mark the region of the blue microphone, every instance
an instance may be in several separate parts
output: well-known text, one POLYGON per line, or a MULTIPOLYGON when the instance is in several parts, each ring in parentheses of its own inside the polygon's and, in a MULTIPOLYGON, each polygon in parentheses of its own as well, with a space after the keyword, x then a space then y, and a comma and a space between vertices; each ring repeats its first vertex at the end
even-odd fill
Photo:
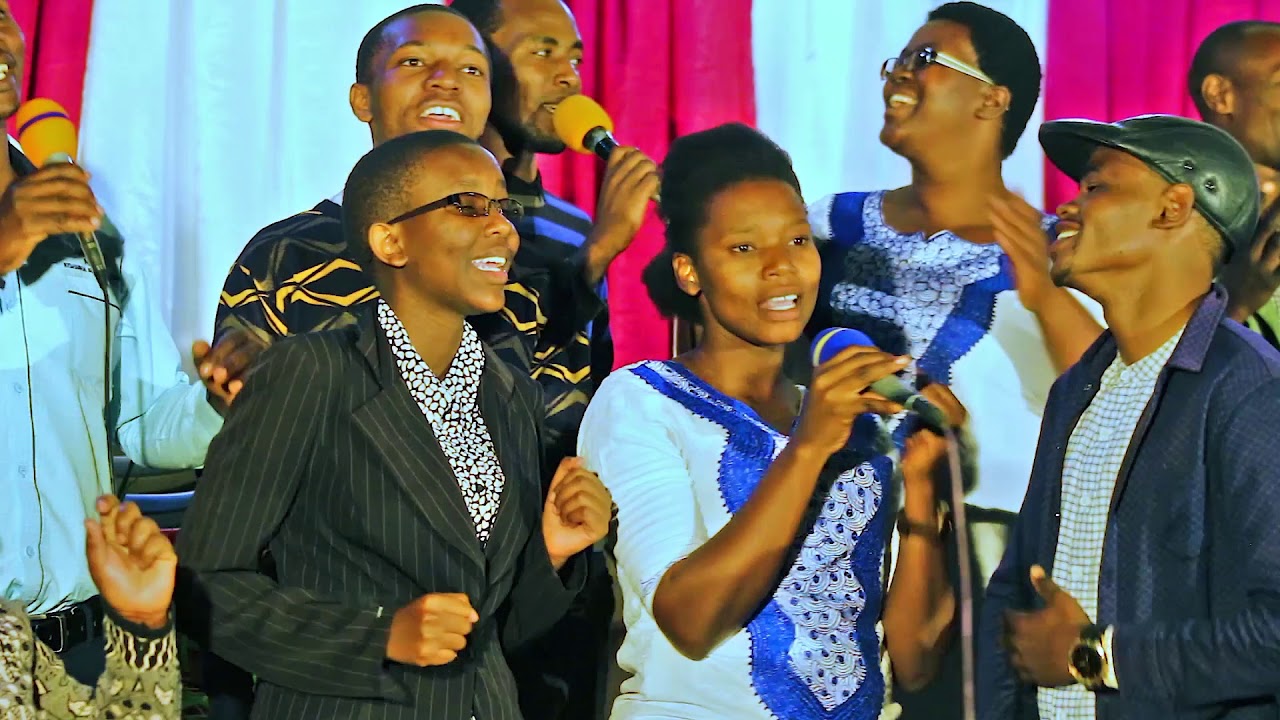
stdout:
MULTIPOLYGON (((947 421, 944 413, 917 392, 909 388, 896 376, 890 375, 871 384, 868 389, 894 402, 901 404, 910 412, 914 413, 926 427, 940 434, 946 434, 947 421)), ((875 343, 866 334, 850 328, 833 327, 820 332, 813 341, 810 354, 812 365, 816 367, 828 361, 846 348, 853 346, 876 347, 875 343)))

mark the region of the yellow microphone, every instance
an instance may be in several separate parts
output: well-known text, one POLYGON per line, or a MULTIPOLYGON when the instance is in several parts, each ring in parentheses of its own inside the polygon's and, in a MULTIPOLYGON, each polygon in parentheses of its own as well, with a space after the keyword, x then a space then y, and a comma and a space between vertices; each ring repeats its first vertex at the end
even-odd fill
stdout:
POLYGON ((584 154, 595 154, 607 161, 611 152, 619 145, 612 135, 613 123, 607 112, 594 100, 584 95, 574 95, 563 99, 557 106, 552 119, 557 136, 570 148, 584 154))
POLYGON ((44 98, 34 98, 21 105, 15 116, 18 139, 24 153, 37 167, 59 162, 74 162, 78 147, 76 130, 65 109, 57 102, 44 98))
MULTIPOLYGON (((59 163, 74 163, 78 145, 76 130, 65 109, 58 102, 45 98, 33 98, 20 106, 15 116, 18 130, 18 141, 24 153, 38 168, 59 163)), ((95 233, 81 233, 79 239, 83 254, 105 294, 108 286, 107 264, 95 233)), ((108 225, 104 216, 102 226, 108 225)))
MULTIPOLYGON (((559 103, 553 116, 553 123, 557 136, 567 147, 584 154, 594 154, 607 161, 613 151, 619 144, 612 134, 614 126, 612 120, 606 111, 595 100, 580 94, 567 97, 559 103)), ((652 198, 655 202, 660 202, 660 195, 655 192, 652 198)))

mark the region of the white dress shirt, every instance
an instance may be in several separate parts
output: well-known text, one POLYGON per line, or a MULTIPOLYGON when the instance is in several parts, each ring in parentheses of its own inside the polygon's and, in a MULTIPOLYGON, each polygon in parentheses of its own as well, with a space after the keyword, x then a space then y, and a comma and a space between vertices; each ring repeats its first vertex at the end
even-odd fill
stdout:
MULTIPOLYGON (((103 294, 84 261, 77 257, 60 261, 29 285, 15 271, 0 278, 0 493, 0 599, 21 602, 33 616, 53 611, 98 594, 86 565, 84 519, 95 514, 94 500, 110 490, 109 447, 103 414, 104 392, 103 363, 104 343, 103 294)), ((113 418, 120 447, 135 463, 156 468, 188 468, 201 466, 209 442, 223 422, 207 401, 205 388, 182 372, 182 360, 141 276, 131 271, 126 253, 124 278, 131 290, 121 319, 118 299, 112 296, 113 418)))
MULTIPOLYGON (((1118 355, 1102 376, 1099 390, 1079 420, 1069 440, 1063 466, 1060 526, 1052 572, 1054 582, 1074 597, 1089 616, 1096 620, 1098 611, 1098 585, 1109 510, 1119 472, 1140 418, 1154 392, 1156 382, 1182 335, 1181 330, 1157 350, 1132 365, 1127 365, 1118 355)), ((1079 684, 1060 688, 1043 688, 1038 691, 1039 716, 1047 720, 1092 720, 1096 715, 1096 696, 1079 684)), ((1118 687, 1114 657, 1110 651, 1111 633, 1109 628, 1103 641, 1112 667, 1106 685, 1118 687)))

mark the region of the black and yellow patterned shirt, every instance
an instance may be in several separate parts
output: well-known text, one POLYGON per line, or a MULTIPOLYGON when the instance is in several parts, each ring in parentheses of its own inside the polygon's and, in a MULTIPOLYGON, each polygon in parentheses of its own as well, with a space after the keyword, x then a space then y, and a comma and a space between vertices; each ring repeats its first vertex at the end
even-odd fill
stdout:
MULTIPOLYGON (((520 224, 521 243, 506 290, 506 306, 501 312, 469 319, 481 338, 504 360, 529 375, 543 387, 547 413, 543 451, 551 469, 561 458, 576 454, 577 429, 593 390, 591 347, 586 330, 604 306, 595 290, 587 285, 576 252, 546 253, 546 244, 532 232, 541 207, 534 205, 520 224)), ((343 236, 340 205, 325 199, 312 209, 266 227, 251 239, 226 278, 217 310, 215 339, 235 328, 247 330, 267 342, 291 335, 354 325, 360 312, 370 312, 378 295, 371 279, 351 257, 343 236)))

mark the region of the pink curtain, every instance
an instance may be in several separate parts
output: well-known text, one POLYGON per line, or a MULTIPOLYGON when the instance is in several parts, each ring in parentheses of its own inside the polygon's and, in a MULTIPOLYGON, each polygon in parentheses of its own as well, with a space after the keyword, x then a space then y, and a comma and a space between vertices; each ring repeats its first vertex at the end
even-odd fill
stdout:
MULTIPOLYGON (((1186 74, 1197 46, 1212 30, 1228 22, 1252 19, 1280 21, 1280 2, 1272 0, 1049 0, 1049 28, 1044 115, 1047 120, 1074 117, 1113 121, 1138 114, 1167 113, 1199 118, 1186 89, 1186 74)), ((1046 162, 1045 183, 1045 207, 1051 211, 1075 194, 1074 184, 1046 162)))
MULTIPOLYGON (((611 114, 620 143, 636 145, 660 163, 672 138, 733 120, 754 125, 755 113, 751 32, 751 3, 740 0, 643 0, 567 0, 575 14, 588 51, 584 71, 584 91, 598 99, 611 114)), ((631 247, 614 262, 608 274, 611 327, 615 344, 615 367, 644 359, 669 358, 672 327, 651 304, 640 279, 642 269, 663 245, 661 226, 653 212, 631 247)), ((541 166, 548 188, 593 214, 603 163, 595 158, 570 153, 542 159, 541 166)))
MULTIPOLYGON (((10 10, 22 29, 26 42, 23 82, 23 100, 44 96, 66 107, 73 124, 79 126, 93 7, 93 0, 10 0, 10 10)), ((9 133, 17 131, 10 122, 9 133)))

